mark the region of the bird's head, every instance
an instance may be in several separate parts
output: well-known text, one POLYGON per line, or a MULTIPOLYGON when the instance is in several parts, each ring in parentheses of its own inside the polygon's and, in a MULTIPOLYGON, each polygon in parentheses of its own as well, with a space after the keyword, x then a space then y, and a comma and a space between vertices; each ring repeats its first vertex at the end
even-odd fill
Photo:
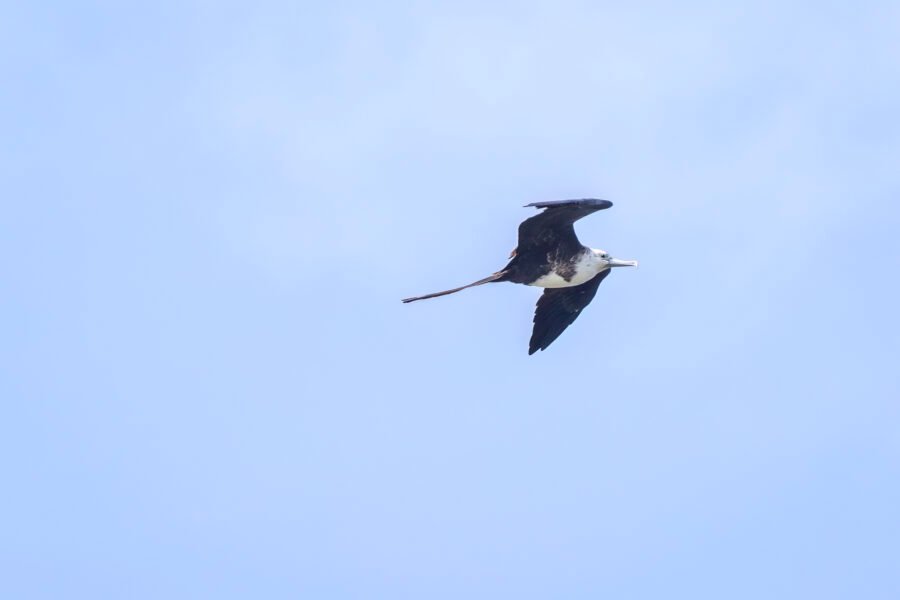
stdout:
POLYGON ((633 266, 638 267, 638 261, 634 260, 624 260, 613 258, 606 251, 598 249, 592 249, 593 254, 601 265, 605 268, 633 266))

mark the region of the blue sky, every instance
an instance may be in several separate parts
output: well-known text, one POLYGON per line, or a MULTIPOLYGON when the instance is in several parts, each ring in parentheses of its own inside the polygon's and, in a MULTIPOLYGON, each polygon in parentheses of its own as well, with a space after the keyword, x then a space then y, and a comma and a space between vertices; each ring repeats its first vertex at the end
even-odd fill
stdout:
POLYGON ((821 3, 601 3, 564 2, 474 3, 107 2, 4 4, 0 10, 0 178, 4 199, 0 236, 0 395, 4 399, 0 433, 0 592, 8 598, 845 598, 892 599, 900 596, 900 320, 899 316, 900 10, 893 2, 824 7, 821 3), (609 198, 616 206, 578 224, 581 241, 642 264, 607 278, 591 307, 547 352, 526 356, 536 290, 504 283, 405 307, 398 299, 469 282, 503 266, 528 202, 583 196, 609 198))

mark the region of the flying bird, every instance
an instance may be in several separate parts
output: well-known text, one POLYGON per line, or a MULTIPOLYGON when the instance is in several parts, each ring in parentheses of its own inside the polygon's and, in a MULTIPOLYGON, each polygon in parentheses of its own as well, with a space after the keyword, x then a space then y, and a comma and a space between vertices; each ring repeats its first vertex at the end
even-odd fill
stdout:
POLYGON ((583 217, 612 206, 612 202, 598 199, 576 199, 533 203, 525 206, 544 210, 540 213, 522 222, 518 229, 518 244, 511 254, 509 263, 502 269, 489 276, 464 286, 430 294, 403 299, 402 303, 407 303, 452 294, 468 288, 494 282, 510 282, 545 288, 537 303, 533 321, 534 325, 529 345, 529 355, 544 350, 561 335, 564 330, 575 321, 582 311, 593 299, 601 282, 606 278, 614 267, 637 266, 638 261, 613 259, 606 251, 587 247, 581 244, 574 231, 574 223, 583 217))

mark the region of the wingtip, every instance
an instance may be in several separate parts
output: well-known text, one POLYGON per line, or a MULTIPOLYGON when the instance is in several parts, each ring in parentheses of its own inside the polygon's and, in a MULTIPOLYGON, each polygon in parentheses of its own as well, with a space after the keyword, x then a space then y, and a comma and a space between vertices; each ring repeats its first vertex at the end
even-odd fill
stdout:
POLYGON ((581 199, 575 199, 548 201, 529 203, 522 207, 550 208, 554 206, 584 204, 588 204, 601 207, 601 209, 607 209, 612 207, 613 203, 608 200, 592 198, 585 198, 581 199))

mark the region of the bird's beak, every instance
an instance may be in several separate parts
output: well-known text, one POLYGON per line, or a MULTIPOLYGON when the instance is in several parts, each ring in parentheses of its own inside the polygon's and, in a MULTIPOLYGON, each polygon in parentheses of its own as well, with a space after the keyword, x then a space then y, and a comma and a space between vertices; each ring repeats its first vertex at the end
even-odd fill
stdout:
POLYGON ((623 260, 611 258, 607 260, 608 267, 625 267, 629 266, 638 267, 638 261, 634 260, 623 260))

